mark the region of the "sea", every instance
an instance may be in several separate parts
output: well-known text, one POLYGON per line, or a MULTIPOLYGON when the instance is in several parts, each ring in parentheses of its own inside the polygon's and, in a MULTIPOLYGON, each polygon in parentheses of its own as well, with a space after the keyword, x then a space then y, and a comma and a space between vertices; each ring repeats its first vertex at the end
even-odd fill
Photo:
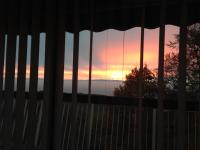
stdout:
MULTIPOLYGON (((119 85, 123 84, 123 81, 117 80, 92 80, 91 85, 91 94, 103 95, 112 96, 115 88, 119 87, 119 85)), ((88 80, 78 80, 78 93, 81 94, 87 94, 88 92, 88 84, 89 84, 88 80)), ((65 93, 71 93, 72 91, 72 80, 64 80, 63 91, 65 93)), ((44 86, 44 80, 42 79, 38 79, 38 91, 42 91, 44 86)), ((27 79, 26 82, 26 91, 29 91, 29 79, 27 79)), ((17 82, 15 79, 15 91, 17 88, 17 82)))

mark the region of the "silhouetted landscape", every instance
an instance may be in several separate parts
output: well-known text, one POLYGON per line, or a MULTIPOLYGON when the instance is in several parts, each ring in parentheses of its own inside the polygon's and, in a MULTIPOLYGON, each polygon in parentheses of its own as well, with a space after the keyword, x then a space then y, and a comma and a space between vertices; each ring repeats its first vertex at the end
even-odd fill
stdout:
POLYGON ((200 150, 200 144, 200 15, 199 11, 200 5, 199 0, 84 0, 0 0, 0 137, 0 150, 200 150))

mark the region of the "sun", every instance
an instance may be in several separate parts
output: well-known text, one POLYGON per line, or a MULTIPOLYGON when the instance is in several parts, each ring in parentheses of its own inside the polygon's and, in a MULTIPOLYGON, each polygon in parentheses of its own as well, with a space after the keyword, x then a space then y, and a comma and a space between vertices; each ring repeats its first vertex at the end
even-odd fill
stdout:
POLYGON ((110 74, 112 79, 115 80, 123 80, 124 79, 124 75, 123 75, 122 71, 112 71, 111 74, 110 74))

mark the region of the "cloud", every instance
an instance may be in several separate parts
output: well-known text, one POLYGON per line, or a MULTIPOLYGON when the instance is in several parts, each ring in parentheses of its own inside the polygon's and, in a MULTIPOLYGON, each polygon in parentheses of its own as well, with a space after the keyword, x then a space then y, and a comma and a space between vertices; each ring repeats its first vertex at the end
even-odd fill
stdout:
MULTIPOLYGON (((94 33, 93 54, 93 64, 92 79, 120 79, 125 77, 125 74, 129 73, 131 69, 135 67, 139 67, 140 57, 140 38, 141 28, 134 28, 125 32, 125 36, 123 40, 123 36, 124 32, 115 30, 109 30, 97 33, 94 33)), ((149 68, 157 68, 158 64, 159 35, 159 29, 149 30, 145 29, 144 58, 144 64, 147 64, 149 68)), ((86 80, 88 79, 89 69, 89 53, 90 31, 84 31, 80 33, 79 65, 79 79, 86 80)), ((72 73, 73 51, 73 34, 69 33, 66 33, 65 48, 65 58, 64 79, 72 79, 72 73)), ((45 38, 45 34, 41 34, 40 45, 40 55, 39 62, 38 77, 42 79, 44 78, 44 72, 45 38)), ((179 32, 179 28, 174 26, 166 25, 166 32, 165 43, 168 43, 169 41, 174 39, 174 35, 179 32)), ((31 38, 29 35, 28 42, 28 55, 27 74, 27 78, 31 77, 30 76, 30 56, 31 42, 31 38)), ((167 53, 171 50, 165 45, 165 52, 167 53)), ((17 77, 17 68, 15 72, 17 77)))

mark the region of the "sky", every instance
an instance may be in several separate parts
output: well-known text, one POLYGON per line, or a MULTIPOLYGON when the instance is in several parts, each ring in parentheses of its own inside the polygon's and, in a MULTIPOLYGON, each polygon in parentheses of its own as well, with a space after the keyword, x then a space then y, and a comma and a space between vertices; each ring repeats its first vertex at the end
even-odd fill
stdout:
MULTIPOLYGON (((141 28, 134 28, 124 32, 122 31, 112 30, 112 29, 97 33, 94 33, 93 51, 93 55, 92 78, 94 80, 100 79, 109 80, 125 80, 125 75, 129 73, 133 67, 139 67, 140 51, 140 38, 141 28)), ((156 69, 158 65, 158 59, 159 37, 159 29, 155 29, 151 30, 145 29, 144 57, 144 64, 147 64, 150 69, 156 69)), ((79 52, 80 50, 79 59, 79 80, 88 80, 89 60, 89 35, 90 35, 89 31, 82 31, 80 34, 80 41, 79 52)), ((72 60, 73 48, 73 35, 67 32, 66 37, 66 42, 65 65, 65 79, 71 79, 72 60)), ((174 26, 166 25, 166 37, 165 41, 166 45, 170 40, 174 40, 174 35, 179 33, 179 28, 174 26)), ((165 45, 165 53, 167 53, 171 50, 165 45)))
MULTIPOLYGON (((119 31, 111 29, 102 32, 94 33, 93 52, 92 78, 92 80, 125 80, 125 75, 130 72, 133 67, 139 67, 140 51, 140 38, 141 28, 137 27, 126 31, 119 31)), ((159 37, 159 28, 151 30, 145 28, 144 55, 144 64, 147 64, 150 69, 156 69, 158 65, 158 59, 159 37)), ((80 31, 79 60, 79 80, 88 80, 89 68, 89 49, 90 31, 80 31)), ((65 58, 64 79, 68 80, 72 79, 73 45, 73 34, 69 33, 66 33, 65 44, 65 58)), ((38 77, 42 79, 44 75, 45 49, 45 40, 46 36, 42 32, 40 36, 39 73, 38 77)), ((171 25, 166 25, 166 29, 165 44, 167 44, 170 40, 174 40, 174 35, 179 33, 179 28, 171 25)), ((30 60, 31 40, 31 36, 29 36, 28 39, 27 78, 29 77, 30 71, 30 60)), ((171 50, 165 45, 165 53, 167 53, 171 50)), ((18 39, 17 37, 17 52, 18 50, 18 39)), ((17 63, 18 57, 15 62, 17 63)))

